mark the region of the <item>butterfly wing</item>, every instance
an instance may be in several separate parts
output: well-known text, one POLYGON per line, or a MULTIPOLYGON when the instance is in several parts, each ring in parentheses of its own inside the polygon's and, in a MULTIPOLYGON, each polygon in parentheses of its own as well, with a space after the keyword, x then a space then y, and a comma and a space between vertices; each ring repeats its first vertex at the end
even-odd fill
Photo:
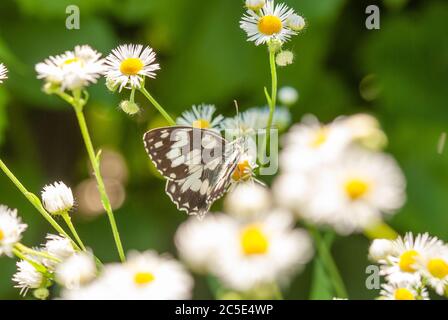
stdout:
POLYGON ((144 139, 146 150, 159 172, 167 179, 166 192, 172 201, 176 204, 177 208, 190 214, 202 216, 207 212, 214 201, 221 197, 225 192, 229 183, 229 178, 236 165, 237 153, 233 145, 229 144, 218 134, 213 131, 188 127, 168 127, 151 130, 145 134, 144 139))

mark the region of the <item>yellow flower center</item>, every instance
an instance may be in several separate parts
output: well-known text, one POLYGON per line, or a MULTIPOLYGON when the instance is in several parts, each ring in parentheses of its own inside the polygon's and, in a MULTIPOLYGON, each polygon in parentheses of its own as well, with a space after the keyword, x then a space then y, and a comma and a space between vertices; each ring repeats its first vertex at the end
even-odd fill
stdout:
POLYGON ((259 20, 258 24, 258 28, 260 32, 264 34, 269 36, 278 33, 282 30, 282 23, 280 19, 276 16, 272 15, 266 15, 259 20))
POLYGON ((315 135, 310 144, 311 147, 316 148, 320 147, 323 144, 327 141, 328 137, 328 129, 327 129, 323 127, 319 129, 318 130, 315 135))
POLYGON ((0 241, 4 239, 4 233, 0 228, 0 241))
POLYGON ((242 249, 245 255, 249 255, 264 254, 267 252, 269 246, 269 242, 267 237, 258 225, 250 225, 243 229, 241 233, 241 238, 240 238, 242 249))
POLYGON ((402 271, 411 273, 415 271, 414 263, 415 264, 416 263, 416 259, 419 255, 418 251, 413 250, 409 250, 401 254, 399 261, 399 266, 402 271))
POLYGON ((360 198, 365 195, 368 191, 369 187, 369 185, 366 181, 359 179, 355 178, 353 179, 349 179, 345 184, 345 189, 346 193, 351 200, 356 200, 360 198))
POLYGON ((63 62, 64 65, 68 65, 73 63, 80 62, 80 59, 76 57, 68 59, 63 62))
POLYGON ((142 70, 144 66, 142 61, 138 58, 126 58, 121 62, 120 67, 120 72, 125 75, 131 76, 132 75, 136 75, 142 70))
POLYGON ((427 268, 431 275, 437 278, 441 279, 445 278, 448 274, 448 265, 443 259, 437 258, 432 258, 434 259, 430 259, 427 265, 427 268))
POLYGON ((155 278, 153 274, 149 272, 139 272, 134 275, 134 282, 138 285, 145 285, 153 281, 155 278))
POLYGON ((210 122, 204 119, 197 119, 199 120, 195 120, 192 125, 194 128, 205 129, 209 128, 210 126, 210 122))
POLYGON ((244 161, 238 163, 232 175, 232 179, 235 181, 238 181, 243 180, 243 181, 247 180, 250 176, 251 166, 248 160, 244 160, 244 161))
POLYGON ((413 294, 409 289, 403 288, 399 288, 395 290, 394 295, 395 299, 398 300, 415 300, 415 298, 413 294))

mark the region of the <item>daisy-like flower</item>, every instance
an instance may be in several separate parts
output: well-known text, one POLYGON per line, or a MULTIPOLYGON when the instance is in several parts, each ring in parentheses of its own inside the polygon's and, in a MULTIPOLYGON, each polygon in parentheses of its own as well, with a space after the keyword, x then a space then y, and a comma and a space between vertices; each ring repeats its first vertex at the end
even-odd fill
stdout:
POLYGON ((224 204, 226 212, 237 217, 248 218, 265 213, 270 209, 272 204, 270 192, 267 188, 255 183, 250 182, 246 183, 241 183, 225 196, 224 204))
POLYGON ((283 43, 289 40, 292 36, 298 34, 290 27, 289 18, 294 14, 294 10, 290 9, 284 4, 274 4, 274 0, 266 0, 265 5, 260 9, 256 11, 249 9, 240 21, 240 27, 247 33, 248 41, 254 41, 256 45, 267 43, 273 40, 277 40, 283 43))
POLYGON ((217 108, 213 105, 202 104, 197 106, 195 105, 192 106, 192 110, 185 111, 176 121, 178 125, 191 126, 195 128, 204 129, 218 129, 220 124, 224 118, 221 114, 214 117, 214 114, 217 108))
POLYGON ((233 226, 233 221, 228 215, 208 215, 202 220, 192 217, 180 225, 175 234, 175 244, 181 258, 190 268, 196 272, 201 273, 209 272, 215 258, 217 248, 221 245, 222 242, 227 240, 229 231, 233 226))
POLYGON ((301 209, 303 216, 313 222, 332 226, 336 231, 342 234, 348 234, 361 231, 380 222, 384 214, 391 215, 405 203, 405 179, 396 161, 389 155, 367 151, 352 146, 346 150, 337 161, 316 171, 310 183, 305 206, 301 209))
POLYGON ((427 290, 422 286, 414 283, 404 282, 396 282, 394 283, 382 284, 382 289, 380 292, 380 298, 378 299, 385 300, 429 300, 427 290))
MULTIPOLYGON (((255 161, 253 156, 248 151, 241 156, 238 163, 235 168, 232 174, 231 179, 231 189, 232 189, 241 183, 245 183, 254 182, 255 178, 255 174, 254 171, 258 166, 255 161)), ((253 142, 250 139, 249 142, 253 142)), ((251 150, 255 150, 252 147, 251 150)))
POLYGON ((17 215, 17 210, 12 210, 6 207, 7 206, 0 205, 0 256, 4 255, 11 256, 12 254, 12 250, 15 244, 20 241, 22 237, 22 233, 27 229, 27 225, 22 223, 21 219, 17 215))
POLYGON ((140 88, 145 77, 155 78, 156 74, 155 71, 159 70, 160 68, 159 64, 155 63, 156 55, 152 48, 146 46, 129 44, 131 45, 121 45, 111 51, 113 52, 106 57, 106 68, 105 75, 108 81, 114 86, 119 85, 119 92, 124 88, 140 88))
POLYGON ((336 121, 326 125, 322 124, 313 115, 307 115, 303 117, 302 122, 293 126, 286 135, 284 141, 284 148, 280 156, 280 166, 284 172, 305 172, 316 168, 320 168, 338 158, 339 156, 352 141, 352 137, 350 133, 340 122, 336 121))
POLYGON ((4 65, 3 63, 0 63, 0 84, 4 82, 2 81, 8 78, 7 76, 8 70, 4 65))
POLYGON ((72 255, 56 266, 55 274, 55 278, 57 282, 63 286, 68 289, 75 289, 80 287, 88 283, 94 279, 97 272, 95 263, 93 255, 91 253, 83 252, 79 252, 72 255))
POLYGON ((436 237, 432 237, 427 233, 423 234, 419 234, 414 238, 413 233, 407 233, 404 238, 400 237, 392 242, 393 250, 386 258, 378 261, 381 265, 381 274, 384 275, 389 282, 406 282, 411 283, 420 282, 421 276, 419 269, 419 262, 424 261, 424 257, 430 255, 428 254, 443 250, 443 242, 436 237))
POLYGON ((343 126, 351 137, 353 141, 358 143, 363 146, 373 150, 378 150, 383 148, 387 143, 387 138, 385 134, 381 129, 378 120, 372 116, 367 114, 357 114, 350 116, 346 117, 342 117, 337 120, 339 124, 343 126))
POLYGON ((386 257, 393 253, 394 246, 392 241, 387 239, 375 239, 372 243, 369 248, 369 259, 376 262, 388 258, 386 257))
MULTIPOLYGON (((70 240, 65 237, 57 235, 51 234, 47 234, 46 238, 47 240, 44 246, 46 252, 52 256, 62 261, 63 261, 75 254, 75 250, 70 240)), ((55 267, 55 261, 47 259, 44 259, 43 263, 49 267, 55 267)))
POLYGON ((44 186, 42 193, 42 201, 44 206, 46 210, 52 214, 57 215, 71 210, 74 204, 74 199, 73 194, 70 188, 66 186, 63 182, 56 182, 49 185, 44 186))
POLYGON ((441 247, 436 247, 423 253, 421 258, 417 259, 417 264, 420 271, 427 282, 439 295, 443 296, 448 288, 448 248, 445 246, 441 247))
POLYGON ((148 251, 141 253, 134 252, 130 254, 126 263, 120 264, 110 264, 105 266, 103 271, 99 278, 91 284, 83 288, 76 290, 68 290, 63 293, 63 298, 70 299, 108 299, 153 300, 176 299, 186 299, 191 297, 192 292, 193 280, 181 264, 166 256, 160 256, 156 253, 152 251, 148 251))
POLYGON ((63 54, 55 56, 51 56, 42 62, 37 64, 35 68, 39 79, 44 79, 48 86, 59 86, 63 90, 72 90, 84 88, 91 83, 96 83, 97 80, 101 75, 104 69, 104 59, 101 59, 101 54, 87 45, 76 46, 74 51, 67 51, 63 54))
POLYGON ((12 280, 18 284, 14 286, 20 289, 20 295, 26 295, 29 289, 37 289, 42 285, 44 280, 44 276, 40 272, 35 269, 35 267, 25 260, 21 260, 16 263, 18 270, 13 276, 12 280))
POLYGON ((233 226, 229 224, 228 239, 223 239, 216 251, 216 256, 213 271, 226 287, 243 292, 256 289, 258 287, 275 283, 287 284, 293 273, 298 271, 312 258, 313 252, 311 239, 305 231, 293 229, 293 220, 289 213, 282 211, 273 211, 262 217, 242 223, 233 219, 233 226))

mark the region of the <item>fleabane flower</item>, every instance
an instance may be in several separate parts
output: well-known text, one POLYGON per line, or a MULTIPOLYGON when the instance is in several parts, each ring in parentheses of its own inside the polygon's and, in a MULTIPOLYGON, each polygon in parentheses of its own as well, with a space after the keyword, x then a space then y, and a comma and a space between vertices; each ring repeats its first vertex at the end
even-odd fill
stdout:
POLYGON ((233 219, 233 224, 228 224, 227 237, 216 249, 215 263, 212 271, 223 283, 226 287, 243 292, 255 290, 259 287, 276 283, 287 285, 291 276, 302 268, 312 258, 313 252, 311 239, 305 231, 293 228, 293 220, 289 213, 282 211, 272 211, 261 217, 243 222, 233 219))
POLYGON ((427 233, 419 234, 415 237, 409 232, 402 238, 401 236, 392 242, 393 248, 392 253, 388 255, 385 259, 379 260, 381 267, 380 273, 385 276, 389 282, 404 282, 413 283, 421 281, 420 263, 424 257, 430 255, 428 254, 443 250, 443 242, 436 237, 432 237, 427 233))
POLYGON ((13 275, 12 280, 17 283, 14 287, 20 289, 20 294, 25 296, 29 289, 36 289, 40 287, 45 280, 43 274, 36 270, 34 266, 27 261, 21 260, 16 263, 18 271, 13 275))
POLYGON ((95 262, 93 255, 89 252, 79 252, 72 255, 56 266, 55 274, 55 278, 57 282, 63 286, 68 289, 74 289, 79 288, 83 285, 85 285, 94 279, 97 273, 95 262))
POLYGON ((104 70, 104 59, 101 58, 101 54, 87 45, 80 46, 76 46, 73 51, 67 51, 60 55, 52 56, 37 64, 35 68, 38 75, 38 79, 44 79, 47 86, 54 87, 60 87, 61 90, 72 90, 81 89, 92 83, 96 83, 97 80, 101 75, 104 70))
POLYGON ((294 35, 298 33, 290 27, 289 18, 294 14, 294 10, 290 9, 284 4, 274 4, 274 0, 267 0, 264 6, 258 10, 253 10, 249 9, 240 21, 240 27, 247 33, 248 41, 254 41, 256 45, 268 43, 274 39, 283 43, 289 40, 294 35))
POLYGON ((112 86, 119 86, 119 92, 124 88, 140 88, 145 77, 151 78, 155 78, 156 74, 155 71, 159 70, 160 68, 159 64, 155 63, 156 59, 156 55, 152 48, 147 46, 128 44, 130 45, 121 45, 113 50, 106 58, 106 66, 105 75, 107 79, 112 86))
MULTIPOLYGON (((75 250, 70 240, 63 236, 51 234, 47 234, 46 238, 47 240, 44 245, 45 251, 52 256, 62 261, 66 260, 74 254, 75 254, 75 250)), ((56 265, 55 261, 46 258, 43 262, 46 266, 50 267, 54 267, 56 265)))
POLYGON ((183 112, 181 116, 176 121, 178 125, 191 126, 195 128, 204 129, 218 129, 220 124, 224 118, 222 115, 213 116, 217 108, 213 105, 202 104, 197 106, 193 105, 191 110, 183 112))
POLYGON ((315 223, 328 225, 334 228, 338 233, 347 234, 359 232, 380 222, 384 214, 390 216, 403 206, 406 198, 405 193, 405 178, 399 166, 391 156, 380 153, 375 153, 355 147, 351 147, 346 150, 337 161, 318 170, 310 183, 305 205, 302 211, 303 217, 315 223))
POLYGON ((105 265, 101 275, 95 281, 88 285, 77 290, 66 290, 63 294, 63 298, 70 299, 107 299, 154 300, 177 299, 187 299, 191 297, 192 292, 193 280, 180 263, 167 256, 161 256, 152 251, 148 251, 141 253, 133 252, 128 257, 127 262, 120 264, 116 263, 105 265))
POLYGON ((15 244, 20 241, 22 237, 22 233, 27 229, 27 225, 22 223, 21 219, 17 215, 17 210, 12 210, 6 207, 7 206, 0 205, 0 256, 4 255, 11 256, 12 254, 12 250, 15 244))
POLYGON ((224 204, 226 212, 237 217, 246 218, 253 217, 265 213, 271 208, 272 200, 269 190, 265 187, 255 183, 249 182, 245 183, 241 183, 225 196, 224 204))
POLYGON ((8 70, 4 65, 3 63, 0 63, 0 84, 4 82, 2 81, 8 78, 7 76, 8 70))
POLYGON ((445 246, 432 248, 431 250, 427 250, 423 253, 421 257, 417 259, 417 267, 420 271, 425 279, 427 284, 433 288, 439 295, 443 296, 447 290, 448 286, 448 249, 445 244, 445 246))
POLYGON ((408 282, 402 282, 388 283, 382 285, 382 289, 380 292, 380 300, 428 300, 428 294, 426 289, 421 284, 417 284, 408 282))
POLYGON ((42 201, 44 206, 46 210, 52 214, 57 215, 71 210, 74 204, 74 199, 73 194, 70 188, 66 186, 63 182, 56 182, 49 185, 44 186, 42 193, 42 201))

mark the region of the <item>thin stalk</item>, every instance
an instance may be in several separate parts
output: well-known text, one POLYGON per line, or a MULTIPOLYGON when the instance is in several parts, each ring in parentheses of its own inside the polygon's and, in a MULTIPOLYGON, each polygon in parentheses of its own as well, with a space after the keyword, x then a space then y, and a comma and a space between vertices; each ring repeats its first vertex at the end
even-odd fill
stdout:
POLYGON ((79 245, 82 249, 84 251, 86 251, 86 247, 84 245, 75 228, 71 220, 71 218, 68 212, 65 212, 61 214, 61 215, 71 232, 75 238, 79 245))
POLYGON ((92 167, 94 171, 94 175, 97 182, 99 192, 101 197, 101 201, 106 212, 108 216, 112 231, 117 250, 120 258, 123 263, 125 261, 125 257, 124 252, 120 238, 120 236, 115 219, 109 198, 106 192, 105 185, 100 171, 100 167, 99 158, 96 156, 83 112, 81 107, 74 105, 76 114, 80 128, 82 136, 84 140, 86 148, 92 167))
POLYGON ((319 231, 313 227, 308 227, 313 236, 316 242, 317 250, 322 261, 329 274, 332 281, 333 287, 338 298, 348 298, 348 296, 344 283, 337 267, 333 259, 330 251, 321 235, 319 231))
POLYGON ((368 228, 365 228, 363 232, 365 236, 371 240, 378 239, 388 239, 393 240, 397 238, 398 237, 398 233, 392 228, 387 224, 384 222, 382 222, 368 228))
POLYGON ((156 101, 148 91, 142 86, 139 90, 154 106, 167 121, 171 126, 175 125, 176 123, 160 104, 156 101))
POLYGON ((38 251, 28 247, 20 243, 16 243, 15 246, 18 250, 20 250, 23 254, 27 254, 44 258, 53 261, 60 264, 61 260, 47 253, 42 251, 38 251))
POLYGON ((19 190, 28 200, 39 212, 50 224, 57 232, 69 239, 77 250, 80 250, 80 248, 57 222, 53 218, 45 209, 42 205, 38 197, 32 193, 27 190, 23 185, 8 168, 2 160, 0 160, 0 167, 2 170, 19 190))
POLYGON ((267 100, 269 107, 269 115, 267 124, 266 129, 267 129, 266 148, 269 153, 270 147, 270 132, 276 107, 277 90, 278 82, 277 73, 275 59, 275 51, 273 48, 269 48, 269 58, 271 77, 271 93, 270 98, 265 90, 267 100))
POLYGON ((45 274, 47 273, 47 268, 41 264, 25 256, 22 252, 15 248, 12 249, 14 255, 20 259, 28 262, 29 263, 38 271, 45 274))

